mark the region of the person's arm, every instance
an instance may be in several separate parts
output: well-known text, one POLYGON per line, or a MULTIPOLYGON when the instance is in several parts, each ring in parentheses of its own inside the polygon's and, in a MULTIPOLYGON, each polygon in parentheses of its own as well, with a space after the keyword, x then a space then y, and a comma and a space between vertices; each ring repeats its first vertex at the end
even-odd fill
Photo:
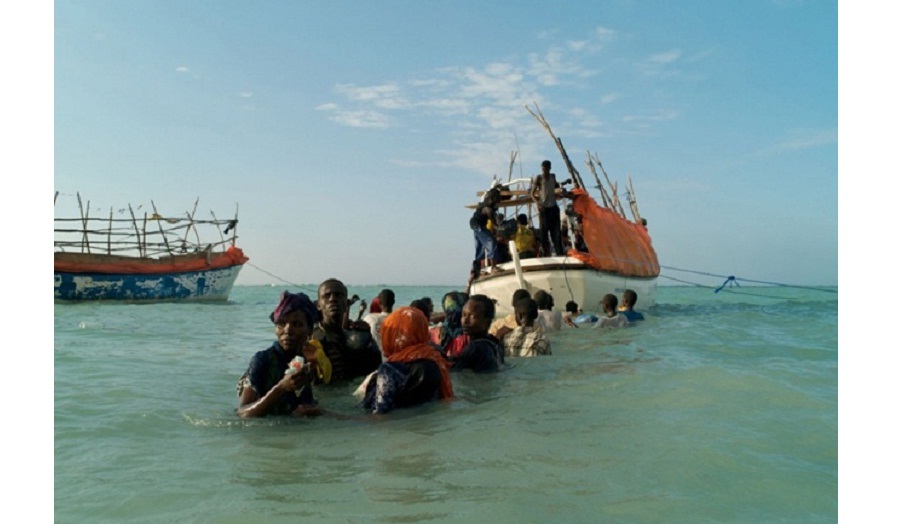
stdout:
POLYGON ((532 178, 531 196, 532 200, 536 203, 538 202, 538 195, 540 180, 540 176, 532 178))
POLYGON ((242 418, 262 417, 266 415, 271 407, 277 402, 283 394, 297 390, 309 383, 309 364, 304 364, 305 370, 291 375, 287 375, 261 397, 258 394, 252 387, 245 387, 241 393, 237 414, 242 418))

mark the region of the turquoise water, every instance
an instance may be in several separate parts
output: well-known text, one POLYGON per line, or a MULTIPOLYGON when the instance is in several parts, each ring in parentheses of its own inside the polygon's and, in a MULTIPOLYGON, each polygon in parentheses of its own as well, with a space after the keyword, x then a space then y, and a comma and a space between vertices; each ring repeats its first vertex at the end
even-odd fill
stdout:
MULTIPOLYGON (((228 304, 56 305, 54 309, 54 509, 57 522, 693 522, 836 522, 838 515, 838 293, 778 288, 741 288, 758 296, 718 293, 702 288, 660 287, 657 306, 644 310, 647 320, 623 331, 571 329, 552 336, 553 357, 510 360, 515 366, 497 376, 454 375, 457 400, 394 412, 385 419, 237 420, 234 384, 253 353, 267 346, 274 337, 268 317, 282 288, 236 286, 228 304)), ((322 406, 346 415, 359 413, 348 387, 317 392, 322 406)), ((425 295, 438 301, 449 287, 394 287, 400 305, 425 295)), ((371 300, 381 287, 351 287, 350 291, 371 300)))

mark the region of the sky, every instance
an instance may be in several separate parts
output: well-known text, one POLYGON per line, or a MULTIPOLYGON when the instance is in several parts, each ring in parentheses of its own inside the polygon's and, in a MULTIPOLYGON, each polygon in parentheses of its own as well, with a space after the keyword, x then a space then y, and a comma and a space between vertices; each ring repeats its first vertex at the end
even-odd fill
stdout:
POLYGON ((630 176, 661 265, 661 283, 721 283, 720 275, 794 285, 837 285, 838 272, 838 132, 837 3, 820 1, 702 2, 577 1, 553 3, 522 1, 479 2, 81 1, 61 0, 53 3, 53 190, 61 192, 54 214, 70 213, 77 192, 98 212, 154 202, 166 214, 184 214, 199 197, 198 217, 239 215, 238 244, 250 258, 237 284, 316 283, 333 276, 352 284, 463 285, 475 251, 468 220, 476 192, 509 175, 510 156, 517 153, 514 177, 535 175, 545 157, 562 179, 567 177, 552 139, 524 107, 538 105, 584 178, 593 179, 583 162, 587 151, 600 157, 609 176, 623 186, 630 176))

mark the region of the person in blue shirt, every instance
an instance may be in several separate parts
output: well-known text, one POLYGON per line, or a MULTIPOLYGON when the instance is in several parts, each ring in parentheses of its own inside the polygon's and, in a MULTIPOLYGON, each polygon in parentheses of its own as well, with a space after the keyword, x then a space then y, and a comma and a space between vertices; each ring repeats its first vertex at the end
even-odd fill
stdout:
POLYGON ((639 312, 633 310, 634 306, 637 300, 637 295, 635 291, 627 288, 623 293, 622 298, 622 306, 620 309, 620 313, 626 317, 631 322, 639 320, 644 320, 644 316, 639 312))

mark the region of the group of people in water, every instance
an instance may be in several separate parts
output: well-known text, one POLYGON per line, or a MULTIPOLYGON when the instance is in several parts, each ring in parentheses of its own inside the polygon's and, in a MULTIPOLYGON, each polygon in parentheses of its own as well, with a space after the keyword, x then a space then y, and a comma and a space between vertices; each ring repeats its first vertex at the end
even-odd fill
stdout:
POLYGON ((314 387, 327 387, 363 379, 356 393, 365 412, 378 415, 400 408, 454 397, 451 373, 467 369, 479 373, 497 372, 505 368, 505 357, 528 357, 551 354, 550 332, 569 326, 620 327, 644 317, 632 309, 638 295, 627 289, 623 295, 624 310, 618 311, 616 295, 606 295, 601 302, 604 317, 594 320, 582 314, 574 302, 567 304, 565 315, 553 309, 553 296, 541 289, 532 294, 524 289, 517 290, 512 297, 513 313, 495 320, 495 302, 487 296, 453 291, 445 294, 438 314, 429 298, 415 300, 408 306, 395 308, 395 293, 389 289, 382 290, 372 302, 367 315, 363 299, 356 321, 350 318, 349 308, 359 297, 349 298, 347 287, 338 279, 329 279, 319 285, 315 302, 307 294, 284 291, 269 318, 273 322, 276 340, 268 348, 254 354, 245 373, 237 380, 238 415, 245 418, 271 415, 317 416, 325 413, 314 396, 314 387))

